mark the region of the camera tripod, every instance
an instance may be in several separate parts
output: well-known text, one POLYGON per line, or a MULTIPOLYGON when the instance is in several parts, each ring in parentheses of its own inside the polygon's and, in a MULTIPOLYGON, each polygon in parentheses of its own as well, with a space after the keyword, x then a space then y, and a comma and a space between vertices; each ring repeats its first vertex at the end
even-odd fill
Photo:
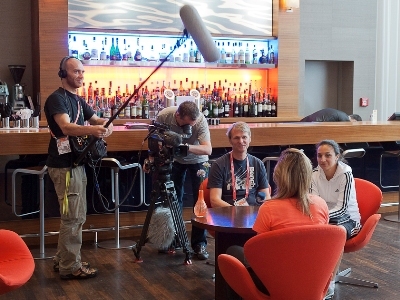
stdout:
POLYGON ((142 247, 146 244, 148 230, 155 207, 156 203, 163 203, 161 204, 170 208, 176 235, 180 244, 182 245, 185 256, 184 264, 192 264, 191 259, 193 252, 190 246, 182 214, 181 214, 175 189, 174 182, 170 180, 170 174, 159 174, 160 178, 155 181, 153 189, 151 193, 151 200, 148 212, 147 212, 143 228, 139 242, 132 249, 136 258, 136 261, 141 262, 140 252, 142 247), (158 201, 159 197, 161 201, 158 201))

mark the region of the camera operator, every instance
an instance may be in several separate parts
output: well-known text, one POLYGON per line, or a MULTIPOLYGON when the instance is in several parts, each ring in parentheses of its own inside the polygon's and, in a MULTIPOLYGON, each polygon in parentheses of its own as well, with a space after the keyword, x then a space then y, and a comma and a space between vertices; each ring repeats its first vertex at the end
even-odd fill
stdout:
MULTIPOLYGON (((174 157, 171 179, 174 183, 180 209, 182 214, 183 204, 184 184, 187 172, 191 178, 193 207, 197 199, 201 180, 197 175, 198 170, 204 169, 203 163, 208 161, 208 155, 212 153, 212 148, 210 140, 210 134, 207 122, 203 114, 201 114, 196 104, 190 101, 185 101, 179 105, 179 107, 174 106, 163 109, 157 117, 157 122, 169 126, 170 130, 182 136, 182 142, 185 146, 187 151, 187 156, 182 156, 178 155, 174 157)), ((208 259, 209 255, 206 249, 207 242, 205 230, 192 226, 191 245, 198 259, 203 260, 208 259)), ((150 161, 153 159, 150 157, 150 161)))

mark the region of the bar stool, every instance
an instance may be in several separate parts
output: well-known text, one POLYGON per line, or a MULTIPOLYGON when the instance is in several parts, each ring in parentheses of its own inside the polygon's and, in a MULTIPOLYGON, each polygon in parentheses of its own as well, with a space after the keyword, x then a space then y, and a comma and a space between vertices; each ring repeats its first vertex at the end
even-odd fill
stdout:
POLYGON ((103 241, 96 244, 101 248, 114 249, 133 248, 136 244, 135 242, 127 240, 120 241, 120 235, 119 233, 120 229, 119 206, 120 205, 119 198, 119 170, 126 170, 132 168, 139 168, 140 184, 140 196, 141 198, 138 207, 144 203, 144 176, 141 165, 138 163, 122 163, 115 158, 107 158, 102 158, 101 167, 109 167, 111 170, 111 189, 113 200, 116 208, 114 213, 115 215, 115 225, 114 229, 115 233, 115 237, 114 241, 103 241))
POLYGON ((386 186, 382 184, 383 159, 386 157, 390 157, 399 159, 400 155, 400 150, 395 150, 391 151, 384 151, 382 152, 380 157, 379 172, 379 183, 382 188, 399 188, 399 185, 390 185, 386 186))
POLYGON ((38 165, 38 162, 37 162, 33 160, 23 158, 25 157, 20 157, 20 158, 12 160, 10 160, 5 164, 4 171, 5 176, 4 181, 4 197, 6 204, 10 205, 11 204, 7 201, 8 197, 8 171, 10 170, 14 170, 20 168, 26 168, 33 167, 38 165))
MULTIPOLYGON (((12 211, 16 216, 20 217, 40 212, 40 230, 39 228, 40 245, 39 252, 35 249, 31 250, 32 256, 36 259, 45 259, 54 257, 57 249, 53 249, 49 251, 45 251, 45 246, 44 239, 45 235, 44 230, 44 216, 45 212, 44 201, 44 177, 47 173, 47 166, 39 166, 27 168, 23 168, 17 169, 13 172, 12 177, 12 211), (39 177, 40 203, 39 209, 40 210, 21 214, 18 214, 16 210, 16 176, 18 173, 38 175, 39 177)), ((28 236, 33 236, 31 235, 25 235, 28 236)))
MULTIPOLYGON (((398 163, 397 167, 400 172, 400 150, 387 150, 389 151, 385 151, 381 154, 380 163, 380 183, 381 187, 386 187, 384 188, 391 187, 399 187, 399 202, 398 213, 394 215, 389 215, 384 217, 385 220, 400 223, 400 173, 399 176, 399 185, 395 186, 382 186, 381 180, 382 166, 382 158, 385 157, 396 157, 398 163)), ((398 142, 395 143, 398 145, 398 142)))
POLYGON ((272 176, 270 176, 271 172, 270 170, 271 168, 271 161, 277 161, 279 160, 279 156, 266 156, 262 161, 266 167, 267 176, 268 182, 270 185, 271 186, 272 182, 271 184, 270 180, 272 176))
POLYGON ((342 156, 347 159, 350 158, 360 158, 364 157, 365 153, 366 153, 365 149, 361 148, 356 148, 354 149, 348 149, 344 151, 343 150, 342 156))

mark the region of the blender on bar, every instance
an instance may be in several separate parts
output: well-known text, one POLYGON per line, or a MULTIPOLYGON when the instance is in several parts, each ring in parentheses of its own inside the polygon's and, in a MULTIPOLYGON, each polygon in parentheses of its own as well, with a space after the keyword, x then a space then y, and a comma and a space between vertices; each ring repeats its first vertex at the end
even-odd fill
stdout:
POLYGON ((15 84, 12 88, 11 104, 12 104, 14 112, 15 111, 17 111, 25 107, 26 107, 25 102, 25 98, 23 86, 22 87, 21 82, 26 66, 24 65, 8 65, 9 69, 11 73, 15 84))

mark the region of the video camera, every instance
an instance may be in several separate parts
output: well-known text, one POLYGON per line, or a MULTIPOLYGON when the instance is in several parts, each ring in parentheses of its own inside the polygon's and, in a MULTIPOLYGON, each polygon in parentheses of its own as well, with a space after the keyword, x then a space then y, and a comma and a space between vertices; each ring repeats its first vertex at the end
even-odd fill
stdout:
POLYGON ((161 171, 161 173, 172 172, 172 163, 174 157, 183 157, 187 156, 188 152, 188 145, 182 143, 182 138, 186 138, 191 135, 191 126, 183 128, 184 133, 182 135, 170 130, 170 126, 153 121, 149 128, 148 142, 149 154, 150 157, 154 158, 153 162, 152 162, 146 167, 153 171, 156 170, 161 171))

